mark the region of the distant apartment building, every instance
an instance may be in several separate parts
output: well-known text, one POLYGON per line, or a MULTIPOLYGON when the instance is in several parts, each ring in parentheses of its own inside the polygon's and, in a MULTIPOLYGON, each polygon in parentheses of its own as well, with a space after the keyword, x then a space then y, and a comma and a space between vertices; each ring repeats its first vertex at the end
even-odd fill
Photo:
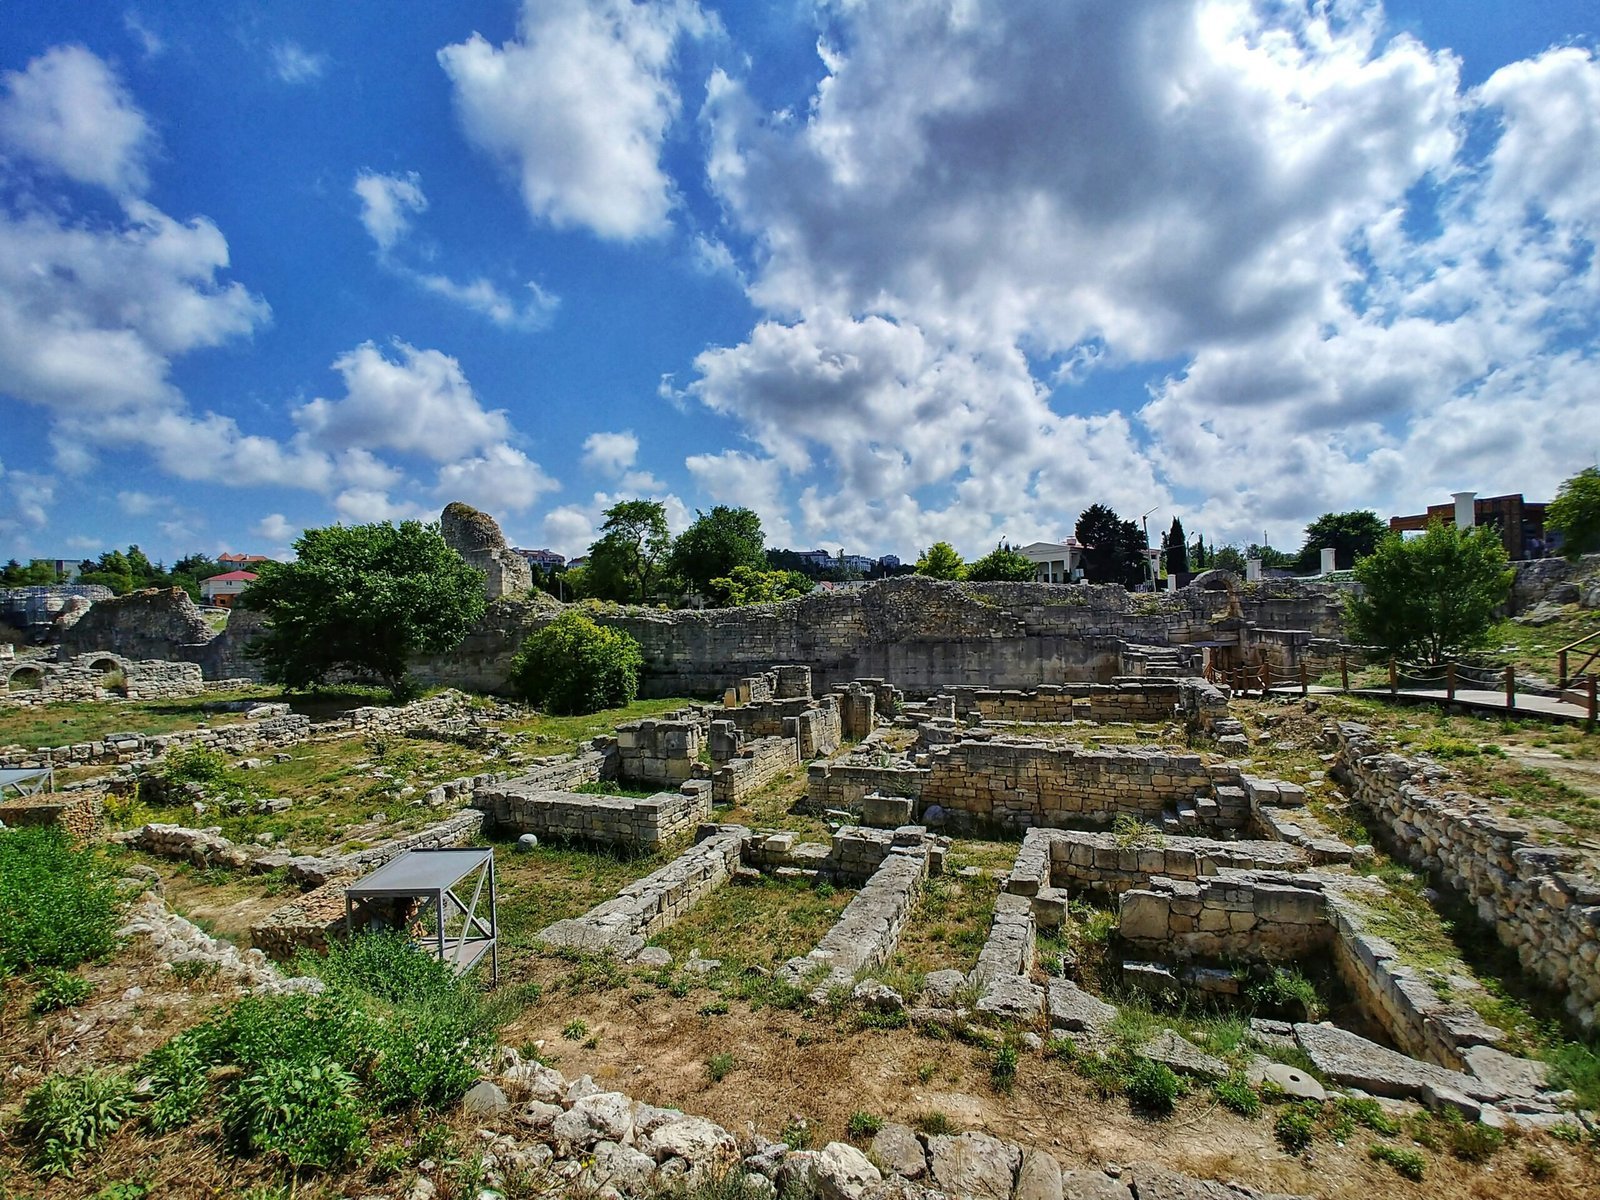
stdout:
POLYGON ((1473 492, 1454 493, 1452 502, 1430 505, 1424 513, 1390 517, 1389 526, 1392 531, 1422 531, 1432 521, 1453 522, 1459 526, 1483 525, 1497 528, 1509 559, 1520 560, 1545 557, 1559 547, 1559 536, 1546 534, 1544 526, 1546 503, 1525 501, 1521 493, 1479 499, 1473 492))
POLYGON ((557 568, 563 568, 568 565, 565 556, 548 549, 527 549, 518 547, 514 548, 514 552, 522 557, 531 565, 543 571, 547 571, 557 568))
POLYGON ((240 570, 247 569, 254 564, 271 561, 270 556, 240 553, 223 553, 218 556, 216 560, 220 565, 240 570))

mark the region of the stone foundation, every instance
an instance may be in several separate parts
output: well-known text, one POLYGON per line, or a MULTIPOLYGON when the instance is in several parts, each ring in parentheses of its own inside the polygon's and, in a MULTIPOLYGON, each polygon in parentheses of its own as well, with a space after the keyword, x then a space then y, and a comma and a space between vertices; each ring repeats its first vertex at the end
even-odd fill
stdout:
POLYGON ((797 742, 794 738, 766 737, 745 744, 734 758, 730 759, 714 772, 711 780, 713 802, 717 805, 737 805, 798 764, 797 742))
POLYGON ((1063 901, 1067 891, 1080 888, 1112 896, 1146 886, 1157 876, 1190 882, 1215 875, 1221 870, 1291 870, 1308 865, 1304 851, 1278 842, 1230 841, 1168 836, 1128 843, 1111 833, 1034 829, 1027 834, 1011 872, 1004 884, 1004 892, 1029 897, 1057 891, 1063 901))
POLYGON ((497 831, 512 835, 528 833, 564 841, 583 841, 653 850, 685 834, 712 816, 711 784, 695 780, 679 792, 662 793, 646 798, 577 793, 545 789, 529 783, 525 777, 478 787, 472 801, 497 831))
POLYGON ((1025 691, 961 687, 946 689, 958 719, 976 712, 983 720, 1028 723, 1060 723, 1083 720, 1097 721, 1158 722, 1172 720, 1179 705, 1179 684, 1177 679, 1121 679, 1108 684, 1074 684, 1048 685, 1025 691))
POLYGON ((142 701, 185 698, 200 694, 205 690, 200 667, 194 663, 157 660, 133 660, 108 651, 87 652, 65 661, 28 660, 3 668, 5 689, 0 691, 0 703, 25 706, 62 702, 104 701, 142 701), (121 681, 108 684, 108 678, 121 681))
POLYGON ((23 797, 9 797, 0 802, 0 826, 15 828, 30 826, 54 826, 60 829, 75 843, 81 845, 99 840, 104 831, 104 811, 103 796, 97 792, 47 793, 23 797))

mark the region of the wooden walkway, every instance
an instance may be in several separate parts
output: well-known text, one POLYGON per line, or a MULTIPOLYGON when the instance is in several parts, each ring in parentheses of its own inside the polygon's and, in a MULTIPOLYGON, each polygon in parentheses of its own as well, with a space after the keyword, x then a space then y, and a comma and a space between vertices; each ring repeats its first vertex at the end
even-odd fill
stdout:
MULTIPOLYGON (((1352 688, 1347 692, 1337 687, 1310 685, 1304 690, 1311 695, 1350 695, 1399 702, 1448 705, 1471 711, 1514 716, 1537 717, 1566 722, 1588 722, 1590 717, 1586 706, 1555 698, 1522 693, 1516 694, 1514 707, 1508 707, 1504 691, 1457 688, 1452 700, 1445 689, 1402 689, 1392 692, 1387 688, 1352 688)), ((1299 684, 1273 686, 1270 690, 1274 695, 1300 695, 1302 690, 1299 684)))

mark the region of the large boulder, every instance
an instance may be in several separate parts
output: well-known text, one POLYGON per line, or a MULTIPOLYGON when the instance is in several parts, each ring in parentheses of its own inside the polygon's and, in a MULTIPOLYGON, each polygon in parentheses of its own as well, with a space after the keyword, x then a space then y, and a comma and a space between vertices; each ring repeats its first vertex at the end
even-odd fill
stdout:
POLYGON ((929 1140, 929 1160, 934 1183, 946 1193, 975 1200, 1010 1200, 1022 1155, 1018 1146, 981 1133, 969 1131, 959 1135, 934 1137, 929 1140))

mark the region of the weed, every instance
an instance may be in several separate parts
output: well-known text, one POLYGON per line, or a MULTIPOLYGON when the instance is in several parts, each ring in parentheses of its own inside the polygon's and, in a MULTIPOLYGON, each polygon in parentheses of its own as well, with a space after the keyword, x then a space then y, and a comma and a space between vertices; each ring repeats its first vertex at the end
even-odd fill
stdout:
POLYGON ((584 1020, 580 1018, 573 1018, 562 1029, 563 1038, 574 1041, 580 1041, 588 1036, 589 1028, 584 1020))
POLYGON ((883 1122, 881 1118, 865 1111, 858 1110, 852 1113, 847 1123, 847 1133, 853 1140, 864 1140, 874 1136, 882 1130, 883 1122))
POLYGON ((79 1005, 93 993, 93 986, 91 981, 60 968, 46 967, 34 972, 33 979, 37 989, 31 1003, 31 1011, 36 1014, 42 1014, 79 1005))
POLYGON ((1571 1090, 1576 1094, 1578 1106, 1589 1110, 1600 1109, 1600 1044, 1585 1044, 1568 1042, 1550 1051, 1547 1056, 1552 1068, 1553 1082, 1556 1087, 1571 1090))
POLYGON ((1167 1065, 1148 1059, 1141 1058, 1136 1060, 1127 1078, 1125 1092, 1131 1102, 1137 1107, 1159 1115, 1168 1115, 1174 1110, 1181 1086, 1177 1076, 1167 1065))
POLYGON ((208 1081, 205 1065, 196 1035, 180 1035, 145 1056, 140 1062, 138 1071, 147 1081, 149 1099, 143 1115, 146 1122, 155 1133, 162 1134, 189 1124, 197 1115, 204 1100, 208 1081))
POLYGON ((219 974, 220 968, 218 963, 212 960, 194 959, 172 963, 173 978, 186 985, 213 978, 219 974))
POLYGON ((24 1140, 32 1144, 34 1165, 47 1175, 69 1172, 83 1155, 95 1149, 131 1115, 135 1108, 130 1080, 116 1073, 89 1071, 51 1075, 28 1094, 18 1119, 18 1129, 24 1140))
POLYGON ((1369 1155, 1374 1161, 1386 1163, 1402 1176, 1413 1181, 1422 1181, 1425 1170, 1425 1161, 1422 1155, 1414 1150, 1381 1143, 1369 1147, 1369 1155))
POLYGON ((335 1062, 307 1063, 279 1060, 269 1062, 240 1079, 223 1111, 223 1128, 237 1148, 279 1158, 296 1168, 308 1167, 331 1168, 363 1151, 366 1145, 365 1122, 359 1106, 357 1077, 335 1062))
POLYGON ((787 1122, 780 1134, 780 1140, 792 1150, 803 1150, 809 1148, 814 1138, 814 1131, 804 1117, 794 1117, 787 1122))
POLYGON ((1298 971, 1292 969, 1274 968, 1270 977, 1247 988, 1247 997, 1255 1006, 1277 1013, 1290 1013, 1295 1019, 1316 1022, 1325 1015, 1328 1008, 1311 981, 1298 971))
POLYGON ((1338 1115, 1388 1137, 1398 1134, 1401 1128, 1400 1122, 1386 1113, 1378 1101, 1370 1097, 1355 1097, 1339 1095, 1333 1098, 1332 1107, 1338 1115))
POLYGON ((1474 1122, 1468 1123, 1452 1112, 1453 1119, 1447 1118, 1447 1141, 1452 1154, 1463 1161, 1481 1163, 1488 1161, 1503 1146, 1504 1136, 1500 1130, 1474 1122))
POLYGON ((1309 1148, 1314 1138, 1316 1121, 1320 1106, 1314 1101, 1307 1101, 1285 1108, 1279 1115, 1274 1123, 1274 1136, 1287 1153, 1299 1154, 1309 1148))
POLYGON ((1583 1140, 1583 1130, 1577 1123, 1569 1121, 1563 1121, 1549 1127, 1547 1131, 1551 1137, 1570 1145, 1577 1145, 1583 1140))
POLYGON ((917 1069, 917 1078, 920 1083, 926 1084, 931 1081, 937 1070, 937 1064, 930 1062, 920 1063, 917 1069))
POLYGON ((707 1063, 707 1072, 712 1082, 720 1082, 734 1069, 735 1063, 734 1057, 731 1053, 721 1052, 711 1056, 707 1063))
POLYGON ((129 1180, 109 1184, 96 1193, 93 1200, 145 1200, 152 1195, 152 1185, 141 1181, 129 1180))
POLYGON ((40 826, 15 829, 0 839, 0 911, 6 918, 0 925, 0 973, 21 973, 46 967, 70 968, 108 954, 114 946, 120 903, 114 882, 101 857, 91 849, 77 849, 54 827, 40 826))
POLYGON ((928 1136, 937 1136, 950 1134, 954 1127, 948 1115, 938 1110, 931 1110, 916 1117, 914 1124, 919 1131, 928 1136))
POLYGON ((1164 836, 1155 825, 1145 823, 1133 814, 1124 812, 1116 815, 1113 822, 1112 831, 1118 847, 1124 849, 1164 846, 1165 842, 1164 836))
POLYGON ((1533 1152, 1528 1155, 1524 1162, 1524 1170, 1534 1181, 1545 1182, 1553 1178, 1556 1172, 1556 1161, 1548 1156, 1538 1152, 1533 1152))
POLYGON ((853 1023, 857 1029, 894 1029, 907 1027, 910 1018, 902 1008, 889 1011, 863 1010, 855 1015, 853 1023))
POLYGON ((990 1069, 991 1080, 996 1089, 1003 1092, 1010 1092, 1016 1078, 1019 1057, 1016 1047, 1011 1045, 1004 1045, 995 1050, 991 1058, 990 1069))
POLYGON ((1244 1116, 1254 1118, 1260 1114, 1262 1107, 1260 1095, 1243 1074, 1234 1073, 1226 1079, 1217 1081, 1213 1086, 1213 1091, 1219 1102, 1232 1111, 1244 1116))
POLYGON ((699 1010, 700 1014, 706 1016, 725 1015, 729 1013, 730 1007, 728 1000, 724 997, 719 996, 703 1005, 699 1010))

